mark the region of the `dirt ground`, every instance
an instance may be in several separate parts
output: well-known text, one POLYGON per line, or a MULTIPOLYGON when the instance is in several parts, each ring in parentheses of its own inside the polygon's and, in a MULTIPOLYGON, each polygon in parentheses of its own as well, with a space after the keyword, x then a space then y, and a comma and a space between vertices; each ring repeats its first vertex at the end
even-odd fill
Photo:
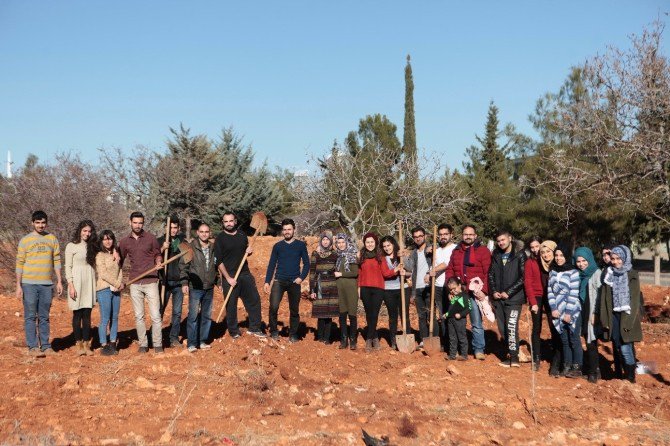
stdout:
MULTIPOLYGON (((404 354, 391 350, 383 339, 381 352, 339 350, 337 344, 326 346, 313 340, 316 321, 310 317, 310 302, 301 302, 302 342, 290 344, 285 336, 276 342, 247 335, 233 341, 220 323, 214 326, 212 349, 191 354, 182 349, 166 349, 165 355, 137 354, 132 307, 126 295, 122 300, 120 323, 121 354, 113 356, 76 357, 71 336, 71 314, 64 299, 55 300, 51 312, 51 332, 57 355, 38 360, 26 355, 21 303, 11 295, 0 295, 0 325, 5 327, 0 338, 1 379, 5 386, 0 395, 0 444, 62 444, 137 445, 160 444, 208 445, 362 445, 362 429, 375 437, 388 436, 392 445, 465 444, 670 444, 670 304, 670 289, 646 286, 643 291, 655 323, 643 323, 644 341, 635 346, 640 360, 657 363, 656 374, 639 375, 636 384, 609 378, 610 346, 600 346, 603 379, 594 385, 582 379, 551 378, 546 361, 535 374, 526 363, 516 370, 498 367, 499 359, 491 352, 484 361, 447 362, 442 355, 404 354)), ((260 289, 271 246, 277 239, 261 237, 250 263, 260 289)), ((487 351, 498 351, 497 330, 487 323, 487 351)), ((283 301, 279 319, 288 322, 288 307, 283 301)), ((520 328, 523 339, 528 339, 528 326, 524 316, 520 328)), ((262 293, 263 319, 267 322, 267 295, 262 293)), ((383 335, 388 336, 386 319, 379 323, 383 335)), ((214 313, 220 309, 221 295, 217 292, 214 313)), ((94 326, 100 318, 96 308, 93 318, 94 326)), ((240 304, 240 319, 247 317, 240 304)))

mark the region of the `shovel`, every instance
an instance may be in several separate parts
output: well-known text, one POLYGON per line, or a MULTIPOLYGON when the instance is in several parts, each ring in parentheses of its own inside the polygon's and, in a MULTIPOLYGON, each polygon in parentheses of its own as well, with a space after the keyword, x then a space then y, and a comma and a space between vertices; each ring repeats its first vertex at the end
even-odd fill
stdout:
MULTIPOLYGON (((401 321, 403 333, 402 335, 395 335, 396 343, 398 350, 403 353, 411 353, 415 351, 416 347, 415 335, 406 333, 406 329, 407 325, 406 321, 405 290, 405 276, 401 275, 400 276, 401 312, 401 321)), ((404 250, 404 242, 402 230, 402 222, 398 221, 398 225, 400 250, 404 250)), ((404 264, 401 256, 400 259, 400 268, 403 269, 404 264)))
MULTIPOLYGON (((163 273, 164 283, 162 288, 161 305, 161 319, 163 318, 166 308, 167 304, 166 299, 168 282, 167 275, 167 263, 163 269, 163 273)), ((171 218, 169 215, 167 218, 165 241, 170 242, 170 236, 171 218)), ((169 245, 164 253, 164 262, 168 261, 169 249, 169 245)), ((174 305, 174 299, 173 302, 174 305)))
POLYGON ((155 266, 139 275, 134 278, 124 285, 130 285, 134 283, 143 278, 151 273, 156 271, 164 267, 168 264, 183 257, 185 262, 188 263, 192 260, 193 256, 193 249, 188 243, 182 242, 179 246, 180 253, 155 266))
MULTIPOLYGON (((433 336, 433 332, 435 317, 435 282, 436 278, 434 275, 431 279, 431 288, 430 311, 429 336, 423 340, 423 350, 430 356, 440 353, 440 338, 437 336, 433 336)), ((432 260, 432 270, 434 271, 436 263, 437 235, 437 226, 434 226, 433 233, 432 260)))
MULTIPOLYGON (((250 247, 253 247, 258 235, 262 235, 267 231, 268 223, 266 215, 262 212, 257 212, 252 215, 252 219, 250 223, 250 227, 256 229, 249 244, 250 247)), ((217 325, 219 323, 228 301, 232 293, 233 287, 229 287, 229 289, 222 306, 218 314, 216 321, 217 325)), ((245 253, 238 267, 234 277, 235 282, 237 280, 244 264, 248 257, 247 253, 245 253)))

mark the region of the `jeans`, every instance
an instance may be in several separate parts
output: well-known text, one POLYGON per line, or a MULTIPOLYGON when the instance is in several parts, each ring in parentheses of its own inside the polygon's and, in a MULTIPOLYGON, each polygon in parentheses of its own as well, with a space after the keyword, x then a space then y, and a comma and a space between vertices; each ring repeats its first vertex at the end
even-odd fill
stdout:
POLYGON ((471 308, 470 315, 470 319, 472 334, 472 346, 475 354, 484 352, 485 344, 485 336, 481 312, 474 298, 470 297, 471 308))
POLYGON ((116 292, 112 292, 110 288, 105 288, 105 289, 97 291, 97 300, 99 304, 100 318, 100 323, 98 329, 100 343, 104 346, 107 342, 107 329, 110 325, 110 332, 109 341, 112 343, 116 342, 118 329, 118 319, 120 308, 120 293, 116 292))
POLYGON ((52 291, 53 285, 28 284, 22 283, 24 312, 24 328, 27 344, 29 349, 38 348, 37 331, 39 329, 39 341, 42 351, 52 347, 49 341, 50 333, 50 311, 52 300, 52 291))
POLYGON ((157 282, 145 284, 132 284, 130 287, 130 294, 135 316, 136 328, 139 343, 140 347, 148 347, 148 341, 146 333, 144 300, 147 301, 152 324, 152 341, 154 347, 162 347, 162 321, 160 315, 160 299, 157 282))
MULTIPOLYGON (((247 312, 249 320, 249 331, 256 332, 260 332, 262 328, 261 325, 261 308, 260 297, 253 276, 247 272, 242 272, 238 278, 236 286, 232 290, 228 303, 226 305, 226 323, 229 334, 234 335, 239 334, 238 315, 237 305, 239 299, 241 299, 247 312)), ((222 288, 224 299, 229 290, 230 286, 224 279, 222 288)))
POLYGON ((621 335, 620 322, 621 316, 621 312, 613 312, 611 332, 612 342, 615 348, 620 351, 623 360, 626 365, 635 365, 636 363, 634 348, 634 343, 630 342, 629 343, 623 342, 621 335))
POLYGON ((383 300, 383 296, 384 290, 372 287, 360 287, 361 299, 365 308, 367 328, 366 329, 366 340, 378 339, 377 330, 377 325, 380 311, 383 300))
POLYGON ((213 297, 213 288, 204 290, 189 288, 189 309, 187 319, 187 347, 196 347, 201 344, 206 343, 208 339, 211 325, 211 316, 213 297))
POLYGON ((272 286, 270 296, 269 321, 269 326, 271 334, 278 333, 277 325, 278 311, 284 292, 287 292, 288 296, 290 316, 289 336, 293 338, 297 338, 300 321, 299 309, 301 286, 293 282, 275 280, 272 286))
POLYGON ((563 347, 563 353, 564 367, 566 368, 572 365, 577 365, 581 366, 583 362, 583 352, 581 344, 581 313, 577 318, 576 325, 573 333, 570 329, 570 324, 562 323, 562 331, 560 335, 563 347))
POLYGON ((507 350, 505 353, 509 353, 511 359, 518 358, 519 352, 519 344, 518 321, 521 311, 521 305, 505 305, 505 303, 499 300, 493 302, 497 324, 505 346, 507 350))
POLYGON ((169 337, 170 341, 178 341, 181 326, 181 322, 183 301, 183 293, 180 281, 168 281, 165 290, 165 301, 161 303, 161 315, 163 315, 167 306, 170 296, 172 296, 172 304, 171 327, 169 337))
MULTIPOLYGON (((419 333, 422 340, 429 336, 429 331, 430 313, 431 309, 430 304, 430 287, 416 289, 415 294, 415 303, 419 319, 419 333)), ((438 326, 434 323, 432 336, 438 335, 438 326)))

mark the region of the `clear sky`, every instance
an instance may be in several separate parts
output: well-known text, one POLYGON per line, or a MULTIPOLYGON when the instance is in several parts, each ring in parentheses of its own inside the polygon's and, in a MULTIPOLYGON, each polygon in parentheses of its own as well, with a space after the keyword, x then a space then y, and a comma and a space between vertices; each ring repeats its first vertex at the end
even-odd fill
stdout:
MULTIPOLYGON (((79 152, 85 160, 97 161, 99 147, 120 147, 128 151, 138 144, 162 151, 170 128, 183 124, 194 132, 216 137, 223 127, 233 126, 255 150, 258 161, 293 169, 303 169, 310 154, 323 155, 336 138, 341 141, 366 114, 383 113, 396 123, 402 140, 405 56, 410 52, 414 74, 417 139, 418 147, 443 154, 451 168, 460 167, 465 149, 483 129, 488 103, 493 99, 500 109, 501 123, 512 122, 522 131, 533 134, 527 118, 541 94, 558 89, 571 67, 611 45, 628 46, 628 36, 658 18, 667 23, 668 1, 417 1, 216 1, 1 1, 0 6, 0 158, 4 163, 8 149, 19 166, 30 152, 45 160, 62 151, 79 152)), ((666 30, 664 52, 668 52, 670 30, 666 30)))

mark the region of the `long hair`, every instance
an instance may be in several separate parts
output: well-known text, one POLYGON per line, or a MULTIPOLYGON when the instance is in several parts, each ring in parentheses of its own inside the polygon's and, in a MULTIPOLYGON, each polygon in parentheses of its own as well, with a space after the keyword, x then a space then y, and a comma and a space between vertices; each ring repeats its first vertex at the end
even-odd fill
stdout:
POLYGON ((538 256, 534 255, 530 250, 530 246, 532 242, 537 242, 541 245, 544 241, 540 236, 534 235, 529 238, 526 244, 526 246, 528 249, 529 257, 533 259, 537 259, 539 257, 539 253, 538 251, 538 256))
POLYGON ((394 237, 389 235, 385 236, 380 239, 380 245, 382 248, 382 252, 383 250, 383 245, 386 241, 387 242, 391 243, 393 247, 392 258, 392 259, 396 260, 399 256, 398 255, 400 248, 398 243, 394 237))
POLYGON ((113 251, 116 247, 116 239, 114 234, 113 231, 109 230, 110 229, 105 229, 99 234, 97 247, 97 251, 100 252, 106 252, 106 250, 103 245, 103 241, 105 237, 107 237, 112 240, 113 244, 112 245, 111 251, 113 251))
POLYGON ((86 227, 91 227, 91 234, 89 238, 86 242, 87 247, 86 258, 87 263, 94 268, 96 264, 95 259, 97 252, 97 239, 96 228, 91 220, 82 220, 77 226, 77 228, 72 238, 73 243, 81 243, 81 231, 86 227))
POLYGON ((363 242, 363 246, 361 249, 359 261, 361 265, 365 259, 364 253, 367 249, 365 246, 365 239, 372 238, 375 242, 375 250, 374 250, 376 261, 381 262, 383 257, 380 243, 379 239, 375 233, 369 232, 362 237, 363 242))

